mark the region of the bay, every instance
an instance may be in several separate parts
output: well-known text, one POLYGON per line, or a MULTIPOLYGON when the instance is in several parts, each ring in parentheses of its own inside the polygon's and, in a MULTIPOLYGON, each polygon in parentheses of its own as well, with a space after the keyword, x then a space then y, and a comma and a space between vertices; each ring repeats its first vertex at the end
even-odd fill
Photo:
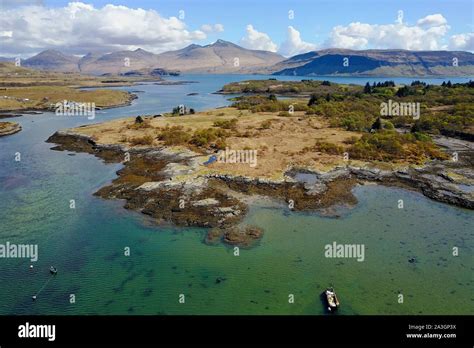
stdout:
MULTIPOLYGON (((377 186, 360 186, 353 190, 360 204, 337 219, 311 214, 295 213, 257 203, 245 220, 266 229, 261 244, 234 257, 232 249, 223 245, 208 246, 203 243, 205 229, 154 226, 145 216, 123 209, 121 201, 107 201, 93 196, 94 192, 112 180, 120 165, 103 163, 92 155, 53 151, 45 140, 57 130, 121 117, 162 113, 181 103, 199 110, 229 105, 228 96, 212 94, 228 82, 269 77, 248 75, 184 75, 170 78, 175 81, 197 81, 189 84, 166 86, 148 84, 118 89, 141 92, 131 106, 98 111, 94 120, 83 117, 62 117, 49 113, 13 118, 24 127, 20 133, 0 139, 0 243, 38 244, 39 259, 31 270, 29 259, 0 259, 0 314, 324 314, 319 293, 330 284, 336 288, 342 304, 340 314, 466 314, 474 312, 473 283, 474 219, 471 211, 435 202, 419 194, 400 189, 377 186), (352 259, 328 259, 324 257, 324 246, 335 241, 342 243, 363 243, 366 247, 364 263, 352 259), (49 265, 54 265, 60 270, 33 302, 30 298, 49 280, 49 265), (187 296, 185 305, 178 302, 179 294, 187 296), (459 257, 452 256, 453 246, 459 247, 459 257), (69 209, 70 199, 75 199, 77 209, 69 209), (397 209, 398 199, 404 199, 404 209, 397 209), (399 293, 404 294, 404 304, 397 303, 399 293), (289 294, 295 295, 295 304, 288 303, 289 294), (70 294, 75 294, 76 303, 70 304, 70 294), (21 162, 14 161, 16 153, 21 153, 21 162), (132 251, 129 257, 123 255, 126 247, 132 251)), ((388 79, 346 78, 323 78, 335 82, 364 84, 388 79)), ((412 79, 391 79, 398 83, 409 83, 412 79)), ((431 79, 425 81, 440 84, 444 79, 431 79)), ((453 82, 463 82, 470 79, 449 78, 453 82)), ((302 78, 277 76, 281 80, 302 78)))

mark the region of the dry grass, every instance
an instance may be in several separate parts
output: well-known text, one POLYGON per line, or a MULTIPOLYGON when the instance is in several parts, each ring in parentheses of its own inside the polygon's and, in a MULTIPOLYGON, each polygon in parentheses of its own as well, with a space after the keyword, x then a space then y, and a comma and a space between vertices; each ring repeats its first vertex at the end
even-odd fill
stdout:
POLYGON ((16 123, 10 122, 0 122, 0 130, 4 130, 12 127, 16 123))
POLYGON ((131 85, 135 82, 143 80, 148 80, 153 81, 162 80, 158 77, 140 77, 106 76, 102 77, 100 76, 82 75, 78 73, 64 73, 58 72, 37 70, 23 67, 17 67, 11 62, 0 62, 0 87, 19 87, 42 86, 58 86, 81 87, 103 87, 131 85))
POLYGON ((0 136, 2 136, 12 134, 21 130, 21 126, 19 126, 19 124, 15 122, 0 122, 0 136))
POLYGON ((158 77, 143 77, 139 78, 133 77, 111 76, 98 77, 83 75, 76 73, 66 73, 42 71, 21 67, 16 67, 12 62, 0 62, 0 111, 19 111, 27 109, 34 109, 41 110, 47 108, 51 103, 55 103, 63 100, 94 103, 99 107, 108 107, 121 105, 127 102, 130 97, 126 92, 106 89, 81 91, 76 88, 83 87, 106 87, 130 85, 141 80, 148 80, 155 81, 161 79, 158 77), (12 98, 4 98, 4 96, 10 97, 12 98), (23 99, 31 99, 27 101, 23 99))
POLYGON ((62 86, 35 86, 31 87, 17 87, 0 89, 0 110, 42 109, 48 108, 52 104, 66 100, 71 101, 93 103, 98 107, 109 107, 124 104, 129 100, 129 94, 125 92, 121 91, 101 89, 99 90, 79 90, 74 88, 62 86))
POLYGON ((347 146, 346 142, 352 137, 360 138, 360 133, 352 132, 336 128, 329 128, 327 123, 323 118, 315 117, 308 118, 303 112, 295 112, 291 117, 281 117, 276 113, 265 112, 259 113, 252 113, 245 110, 241 111, 234 108, 223 108, 184 116, 153 118, 144 119, 150 126, 140 130, 132 126, 136 118, 121 119, 99 124, 78 128, 76 132, 91 136, 100 143, 108 144, 125 143, 130 146, 135 146, 130 141, 131 139, 148 136, 154 139, 150 145, 159 146, 164 144, 157 139, 163 127, 181 126, 190 136, 197 130, 212 128, 219 128, 214 126, 216 120, 222 121, 238 119, 230 137, 226 138, 226 143, 230 149, 243 150, 257 150, 258 165, 253 168, 246 164, 227 164, 215 163, 209 166, 209 171, 229 174, 268 177, 278 177, 290 166, 303 166, 318 169, 326 169, 343 162, 343 157, 339 155, 332 155, 315 152, 302 151, 308 147, 313 147, 317 140, 333 143, 343 147, 347 146), (269 128, 261 129, 262 122, 268 122, 269 128))

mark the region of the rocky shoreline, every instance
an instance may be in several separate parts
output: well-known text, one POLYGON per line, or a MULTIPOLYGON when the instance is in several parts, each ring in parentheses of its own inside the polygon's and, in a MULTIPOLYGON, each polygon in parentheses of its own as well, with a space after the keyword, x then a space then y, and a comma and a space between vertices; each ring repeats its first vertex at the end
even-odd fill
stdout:
POLYGON ((166 147, 152 148, 128 148, 123 145, 114 144, 110 145, 98 144, 90 137, 69 131, 58 131, 46 141, 57 145, 52 149, 91 153, 107 162, 123 163, 124 167, 117 172, 118 177, 109 185, 100 189, 95 195, 108 199, 125 199, 125 209, 132 209, 148 215, 161 222, 168 222, 180 226, 194 226, 211 228, 204 242, 211 244, 219 242, 244 247, 250 247, 259 241, 264 232, 255 227, 241 224, 248 210, 247 204, 235 194, 268 196, 286 203, 290 209, 297 211, 319 210, 324 211, 336 205, 354 206, 357 202, 351 191, 355 184, 369 182, 392 186, 399 186, 417 191, 434 200, 474 210, 474 174, 472 170, 472 147, 459 154, 459 161, 433 162, 423 167, 408 167, 398 171, 384 170, 373 167, 340 166, 324 173, 309 171, 303 168, 290 168, 282 180, 271 180, 263 178, 237 177, 228 175, 210 174, 201 175, 197 172, 202 166, 202 156, 187 149, 178 150, 166 147), (124 161, 128 154, 131 159, 124 161))
POLYGON ((21 131, 22 129, 21 125, 15 122, 0 122, 0 137, 14 134, 21 131))

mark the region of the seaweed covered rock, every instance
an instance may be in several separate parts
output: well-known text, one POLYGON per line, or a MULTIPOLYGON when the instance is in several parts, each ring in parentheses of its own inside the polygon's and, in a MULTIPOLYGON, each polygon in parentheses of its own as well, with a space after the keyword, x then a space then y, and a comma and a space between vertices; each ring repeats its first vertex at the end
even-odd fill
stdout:
POLYGON ((207 244, 216 244, 221 241, 227 244, 247 248, 252 246, 256 244, 263 236, 263 229, 250 225, 245 226, 234 226, 227 228, 213 228, 208 232, 205 240, 207 244))

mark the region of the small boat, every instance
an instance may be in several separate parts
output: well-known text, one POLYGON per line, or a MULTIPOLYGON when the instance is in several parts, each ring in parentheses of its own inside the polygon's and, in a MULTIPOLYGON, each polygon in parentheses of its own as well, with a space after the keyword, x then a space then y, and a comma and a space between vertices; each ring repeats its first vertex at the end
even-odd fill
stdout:
POLYGON ((217 161, 217 156, 213 155, 212 156, 211 155, 207 161, 203 163, 203 165, 207 165, 206 166, 213 163, 217 161))
POLYGON ((323 293, 323 298, 324 298, 327 305, 327 308, 329 312, 335 312, 339 306, 340 304, 338 300, 337 296, 333 288, 327 288, 323 293))
POLYGON ((54 275, 58 274, 57 273, 57 268, 53 266, 51 266, 50 269, 50 273, 54 275))

